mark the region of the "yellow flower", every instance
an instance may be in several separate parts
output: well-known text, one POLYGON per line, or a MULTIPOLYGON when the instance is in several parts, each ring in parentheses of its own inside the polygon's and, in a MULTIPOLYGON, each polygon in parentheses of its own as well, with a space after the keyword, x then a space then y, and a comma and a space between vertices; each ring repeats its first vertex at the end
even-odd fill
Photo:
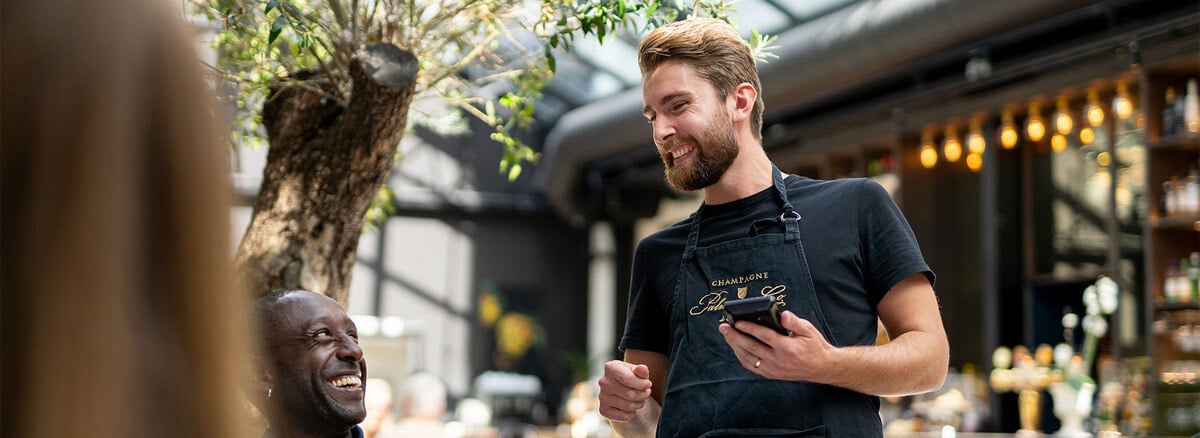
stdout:
POLYGON ((500 317, 502 310, 500 301, 496 295, 490 292, 484 292, 480 295, 479 302, 479 316, 480 320, 485 326, 490 327, 494 325, 500 317))
POLYGON ((518 313, 509 312, 500 317, 496 324, 496 334, 498 349, 501 354, 514 359, 518 359, 524 356, 536 342, 540 341, 541 331, 539 326, 528 316, 518 313))

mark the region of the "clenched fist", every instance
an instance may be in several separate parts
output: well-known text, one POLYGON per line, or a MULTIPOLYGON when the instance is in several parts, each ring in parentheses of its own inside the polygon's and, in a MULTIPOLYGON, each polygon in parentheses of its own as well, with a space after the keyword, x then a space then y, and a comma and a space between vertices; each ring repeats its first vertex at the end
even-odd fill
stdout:
POLYGON ((605 363, 604 374, 599 380, 600 392, 599 396, 600 406, 599 411, 605 417, 615 421, 629 421, 638 410, 642 408, 651 397, 652 384, 648 367, 643 364, 634 364, 618 360, 614 360, 605 363))

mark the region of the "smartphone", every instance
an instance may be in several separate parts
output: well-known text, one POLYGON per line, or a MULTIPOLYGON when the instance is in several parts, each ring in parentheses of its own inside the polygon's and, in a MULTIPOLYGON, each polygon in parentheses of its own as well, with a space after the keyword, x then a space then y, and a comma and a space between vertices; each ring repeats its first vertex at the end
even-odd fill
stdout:
POLYGON ((724 306, 725 317, 731 325, 736 321, 747 321, 768 327, 785 336, 791 333, 781 325, 780 318, 781 310, 774 296, 761 296, 757 297, 725 301, 724 306))

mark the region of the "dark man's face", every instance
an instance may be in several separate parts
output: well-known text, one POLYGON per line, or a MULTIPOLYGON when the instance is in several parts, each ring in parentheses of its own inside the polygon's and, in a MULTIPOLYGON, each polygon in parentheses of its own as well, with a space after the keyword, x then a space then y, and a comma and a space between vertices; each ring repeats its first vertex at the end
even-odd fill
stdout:
POLYGON ((275 345, 273 391, 282 416, 295 428, 321 434, 343 433, 362 421, 366 414, 364 403, 364 382, 366 378, 366 365, 359 345, 356 325, 334 300, 316 293, 303 291, 289 294, 274 304, 273 309, 279 315, 280 321, 273 336, 275 345))

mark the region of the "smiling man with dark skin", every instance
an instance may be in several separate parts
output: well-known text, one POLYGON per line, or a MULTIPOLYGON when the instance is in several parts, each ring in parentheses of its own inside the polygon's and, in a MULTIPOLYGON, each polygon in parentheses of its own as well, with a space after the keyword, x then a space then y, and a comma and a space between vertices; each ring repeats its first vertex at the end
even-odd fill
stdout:
POLYGON ((268 420, 269 427, 262 436, 284 438, 362 438, 362 430, 357 426, 366 416, 364 401, 366 365, 359 343, 356 326, 337 302, 323 295, 309 291, 292 289, 275 291, 259 299, 254 305, 254 316, 261 331, 261 355, 254 360, 256 369, 252 376, 252 399, 268 420))

